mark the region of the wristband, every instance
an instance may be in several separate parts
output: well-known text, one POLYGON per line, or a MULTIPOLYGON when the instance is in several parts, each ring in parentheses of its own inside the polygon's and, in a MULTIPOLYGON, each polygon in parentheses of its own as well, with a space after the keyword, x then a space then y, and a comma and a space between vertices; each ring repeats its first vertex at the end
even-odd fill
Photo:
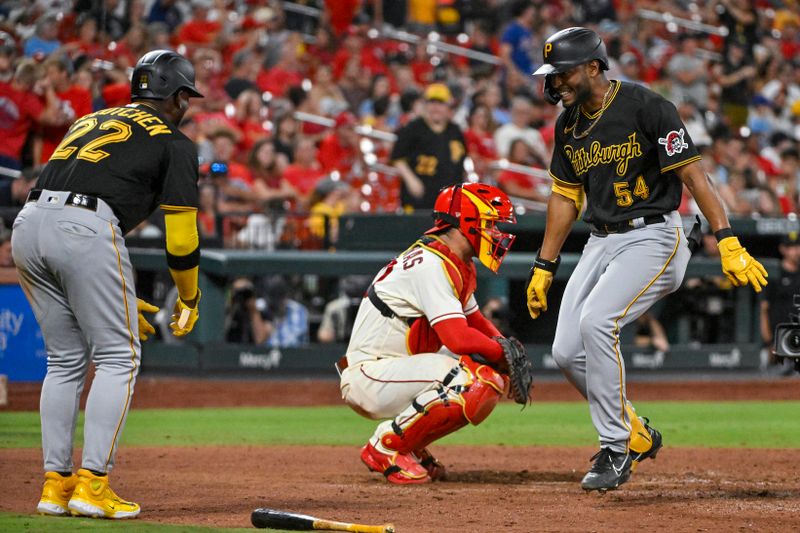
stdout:
POLYGON ((560 253, 555 260, 556 261, 551 261, 541 258, 537 255, 537 256, 533 264, 532 270, 538 268, 555 274, 560 264, 561 258, 560 253))
POLYGON ((727 227, 719 230, 714 233, 717 242, 719 242, 726 238, 730 237, 734 237, 734 233, 733 233, 731 228, 727 227))

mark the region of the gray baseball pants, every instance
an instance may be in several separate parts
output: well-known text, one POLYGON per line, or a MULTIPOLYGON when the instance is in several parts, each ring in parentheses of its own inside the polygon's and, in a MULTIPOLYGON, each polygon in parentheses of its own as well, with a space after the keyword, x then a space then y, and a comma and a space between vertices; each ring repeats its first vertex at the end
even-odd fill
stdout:
POLYGON ((40 402, 43 453, 45 471, 72 471, 73 437, 79 409, 79 400, 87 375, 90 359, 95 363, 95 377, 86 403, 82 468, 106 473, 113 467, 117 444, 126 420, 140 363, 140 347, 133 271, 117 218, 105 202, 98 200, 96 210, 66 204, 68 193, 44 190, 37 201, 27 203, 15 220, 12 237, 12 251, 23 287, 42 331, 48 355, 47 372, 43 385, 40 402))
POLYGON ((608 447, 617 452, 626 452, 630 432, 630 422, 626 410, 625 366, 620 349, 619 338, 620 329, 640 316, 658 300, 680 287, 691 255, 678 212, 666 215, 666 222, 644 226, 627 232, 600 236, 592 233, 566 286, 561 304, 553 346, 553 357, 567 378, 589 402, 592 421, 599 435, 601 447, 608 447))

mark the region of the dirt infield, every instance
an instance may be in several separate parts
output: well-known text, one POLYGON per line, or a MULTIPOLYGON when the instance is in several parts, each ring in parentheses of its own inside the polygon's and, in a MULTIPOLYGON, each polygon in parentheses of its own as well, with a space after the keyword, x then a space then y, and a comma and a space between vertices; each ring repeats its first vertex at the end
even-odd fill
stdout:
MULTIPOLYGON (((337 381, 329 380, 297 380, 283 381, 261 380, 215 380, 156 378, 146 378, 137 380, 133 404, 133 409, 154 408, 268 406, 293 406, 342 405, 337 381)), ((796 379, 783 380, 659 382, 627 382, 628 397, 635 401, 692 400, 699 401, 796 400, 800 400, 800 381, 796 379)), ((40 383, 10 383, 9 388, 9 404, 0 410, 25 411, 38 410, 40 383)), ((564 380, 534 383, 534 401, 583 401, 577 391, 564 380)), ((86 384, 81 404, 82 407, 91 384, 86 384)))
MULTIPOLYGON (((582 493, 578 484, 594 448, 432 447, 449 471, 449 481, 414 487, 391 486, 360 464, 356 447, 224 447, 158 448, 122 447, 113 484, 120 494, 141 503, 145 521, 225 527, 249 527, 249 511, 261 505, 333 519, 364 523, 394 522, 399 533, 578 531, 630 531, 641 528, 658 531, 800 530, 800 491, 796 478, 800 450, 719 450, 671 449, 666 435, 666 445, 656 461, 647 461, 621 490, 604 495, 582 493)), ((143 379, 138 385, 133 409, 170 406, 316 405, 340 402, 335 382, 291 382, 185 381, 143 379)), ((629 384, 629 395, 637 400, 749 399, 754 400, 800 399, 800 388, 795 380, 782 381, 673 384, 659 383, 629 384)), ((30 514, 40 493, 40 450, 0 450, 0 468, 6 489, 0 499, 0 510, 30 514)), ((9 396, 12 409, 35 409, 38 399, 37 386, 12 384, 9 396)), ((545 383, 536 387, 538 400, 578 400, 576 393, 565 383, 545 383)))

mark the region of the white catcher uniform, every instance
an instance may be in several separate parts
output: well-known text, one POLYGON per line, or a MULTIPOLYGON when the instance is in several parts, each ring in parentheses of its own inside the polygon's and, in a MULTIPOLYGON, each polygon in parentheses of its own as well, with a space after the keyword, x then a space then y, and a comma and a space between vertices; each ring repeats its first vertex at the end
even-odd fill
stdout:
POLYGON ((459 359, 451 353, 421 353, 413 355, 409 348, 410 318, 428 317, 431 327, 442 320, 469 315, 479 310, 474 295, 470 294, 464 305, 457 297, 444 259, 429 249, 413 246, 379 272, 373 282, 374 292, 397 316, 386 317, 368 298, 364 298, 359 308, 346 354, 348 366, 342 373, 341 388, 343 399, 358 411, 371 418, 378 419, 396 416, 423 392, 437 387, 453 368, 458 367, 459 359))

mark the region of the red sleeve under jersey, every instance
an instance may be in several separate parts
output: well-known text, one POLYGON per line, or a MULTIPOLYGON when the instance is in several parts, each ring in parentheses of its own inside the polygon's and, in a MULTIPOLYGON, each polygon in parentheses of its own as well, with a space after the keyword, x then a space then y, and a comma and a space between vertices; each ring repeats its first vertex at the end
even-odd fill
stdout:
POLYGON ((491 362, 496 362, 501 360, 503 356, 503 350, 499 343, 479 330, 469 325, 466 319, 461 317, 444 320, 436 323, 433 328, 444 345, 455 354, 462 355, 479 354, 491 362))
POLYGON ((490 337, 503 336, 491 321, 484 316, 480 310, 476 310, 476 311, 467 315, 466 318, 468 326, 476 329, 490 337))

